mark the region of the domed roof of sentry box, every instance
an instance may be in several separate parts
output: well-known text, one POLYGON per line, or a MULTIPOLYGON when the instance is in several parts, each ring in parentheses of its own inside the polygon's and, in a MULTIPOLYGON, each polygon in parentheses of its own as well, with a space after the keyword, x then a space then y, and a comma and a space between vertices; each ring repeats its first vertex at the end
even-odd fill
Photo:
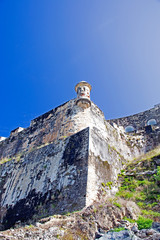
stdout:
POLYGON ((78 88, 80 86, 87 86, 90 90, 91 92, 92 86, 90 84, 85 81, 83 81, 79 82, 78 84, 76 84, 75 89, 76 93, 78 88))

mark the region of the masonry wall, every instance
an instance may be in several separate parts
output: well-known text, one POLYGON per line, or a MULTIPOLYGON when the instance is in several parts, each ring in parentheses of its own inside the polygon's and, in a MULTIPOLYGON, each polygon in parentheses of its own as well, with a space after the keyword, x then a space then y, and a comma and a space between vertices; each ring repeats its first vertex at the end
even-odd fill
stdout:
POLYGON ((7 139, 0 143, 0 211, 1 227, 7 228, 11 226, 18 220, 24 221, 31 218, 35 218, 47 216, 59 213, 69 212, 80 209, 90 204, 106 191, 107 195, 117 190, 116 182, 118 173, 120 172, 124 164, 129 160, 145 152, 146 148, 146 136, 142 133, 135 135, 126 135, 123 130, 116 124, 112 126, 110 122, 106 121, 101 110, 93 103, 90 108, 84 110, 76 105, 74 99, 33 120, 30 127, 18 133, 14 134, 7 139))
POLYGON ((108 120, 107 122, 109 123, 117 129, 121 129, 121 131, 124 134, 128 144, 133 145, 135 144, 133 140, 135 136, 136 137, 137 137, 138 142, 141 137, 143 148, 141 149, 143 154, 155 148, 160 145, 160 105, 158 105, 153 108, 143 112, 133 115, 117 119, 108 120), (147 121, 151 119, 155 119, 157 123, 157 124, 151 127, 147 127, 147 121), (135 130, 133 133, 125 133, 125 127, 129 126, 129 125, 133 126, 135 130))
POLYGON ((137 150, 130 149, 121 138, 120 133, 107 122, 106 121, 102 112, 92 101, 91 107, 84 110, 75 104, 75 99, 74 99, 50 111, 35 119, 31 122, 31 126, 18 133, 16 133, 0 143, 0 159, 9 159, 27 152, 30 152, 37 147, 41 147, 47 144, 53 143, 70 136, 82 130, 87 127, 93 128, 97 126, 98 131, 107 138, 110 145, 115 147, 126 157, 130 157, 135 154, 138 154, 137 150))
POLYGON ((32 121, 30 127, 29 127, 18 133, 16 133, 0 143, 0 159, 7 157, 11 157, 18 153, 27 152, 31 151, 38 146, 41 146, 46 144, 47 143, 51 143, 56 140, 58 140, 64 137, 72 135, 78 131, 74 131, 72 119, 70 119, 70 112, 74 104, 74 100, 72 100, 52 110, 33 120, 32 121))
POLYGON ((86 191, 87 185, 88 163, 89 133, 89 128, 84 130, 64 140, 59 141, 57 144, 51 144, 42 148, 33 151, 22 156, 18 162, 14 159, 1 165, 0 172, 0 188, 1 186, 0 202, 1 206, 0 211, 1 226, 7 228, 12 226, 15 222, 19 220, 23 221, 35 217, 42 217, 60 213, 69 212, 83 208, 86 204, 86 191))
POLYGON ((99 133, 97 128, 95 128, 90 130, 89 147, 88 171, 87 189, 86 198, 86 205, 92 204, 93 201, 104 194, 110 195, 114 193, 118 190, 117 185, 117 179, 118 175, 121 171, 125 162, 124 158, 115 148, 110 145, 105 137, 99 133), (108 183, 112 184, 109 187, 108 183))
POLYGON ((115 149, 111 149, 104 137, 99 135, 98 130, 87 128, 69 137, 58 141, 60 142, 50 144, 41 148, 34 149, 32 152, 24 154, 18 159, 13 159, 1 165, 0 170, 1 177, 0 180, 0 189, 1 187, 0 202, 1 207, 0 209, 1 229, 11 227, 17 221, 25 221, 28 219, 35 219, 60 213, 70 212, 81 209, 90 204, 106 191, 109 195, 111 192, 110 188, 106 185, 102 191, 102 184, 113 181, 112 191, 114 189, 117 178, 117 174, 121 171, 123 158, 115 149))
POLYGON ((0 143, 0 159, 9 158, 23 152, 30 152, 35 148, 43 146, 46 144, 56 142, 60 140, 70 136, 82 130, 87 127, 95 126, 98 124, 103 125, 105 120, 104 116, 101 110, 92 102, 92 107, 84 110, 75 104, 76 100, 73 99, 54 109, 42 115, 31 121, 31 126, 18 133, 15 133, 0 143))
POLYGON ((136 129, 145 128, 143 127, 147 125, 148 120, 153 119, 155 119, 157 121, 157 125, 160 126, 160 105, 156 106, 158 107, 155 107, 143 112, 129 116, 116 119, 112 119, 107 121, 112 124, 115 123, 119 126, 123 126, 124 128, 130 125, 131 125, 136 129))

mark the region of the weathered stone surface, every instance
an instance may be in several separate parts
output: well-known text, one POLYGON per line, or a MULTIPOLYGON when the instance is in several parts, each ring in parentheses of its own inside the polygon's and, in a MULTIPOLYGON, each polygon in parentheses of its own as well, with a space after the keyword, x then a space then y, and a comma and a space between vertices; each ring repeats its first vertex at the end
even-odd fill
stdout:
MULTIPOLYGON (((125 220, 123 220, 124 216, 129 217, 133 215, 133 212, 137 212, 133 202, 129 204, 133 204, 133 208, 126 209, 127 201, 123 200, 120 208, 116 206, 107 200, 107 195, 101 196, 101 200, 93 203, 91 206, 87 207, 82 210, 78 212, 67 214, 67 216, 61 215, 56 215, 46 218, 42 219, 34 225, 30 224, 23 227, 21 223, 16 223, 16 228, 7 230, 0 233, 0 239, 7 240, 17 239, 21 240, 28 239, 34 240, 47 239, 62 239, 60 240, 73 239, 77 240, 81 239, 92 240, 105 239, 120 240, 127 239, 138 240, 142 239, 149 240, 160 240, 160 233, 154 229, 144 229, 140 230, 132 231, 134 225, 136 228, 136 223, 131 223, 125 220), (114 228, 123 227, 127 230, 118 232, 114 232, 114 228), (108 231, 112 228, 112 232, 108 231)), ((158 225, 154 223, 153 226, 158 227, 158 225)), ((122 201, 119 198, 118 201, 122 201)))
POLYGON ((1 210, 0 214, 2 223, 4 223, 5 227, 9 227, 19 220, 23 221, 30 218, 35 214, 39 214, 45 215, 70 211, 81 209, 85 206, 86 202, 87 175, 88 167, 88 158, 89 130, 88 128, 71 137, 61 141, 57 144, 51 144, 42 148, 33 151, 24 155, 19 162, 12 160, 2 165, 1 166, 1 210))
POLYGON ((158 126, 160 126, 160 104, 159 106, 155 106, 155 107, 143 112, 129 116, 116 119, 109 120, 110 123, 115 123, 119 126, 123 126, 125 128, 127 126, 132 125, 135 129, 139 129, 145 127, 150 119, 155 119, 157 123, 158 126))
POLYGON ((71 136, 71 137, 59 140, 57 143, 53 143, 34 150, 28 153, 24 153, 18 160, 15 158, 1 165, 1 193, 0 197, 1 203, 1 212, 0 210, 1 223, 7 228, 11 226, 18 220, 24 221, 27 219, 34 217, 50 215, 78 210, 92 203, 103 192, 107 192, 109 194, 118 188, 114 185, 117 179, 117 175, 120 171, 122 158, 116 150, 108 151, 108 142, 99 135, 96 129, 91 129, 87 128, 71 136), (113 181, 113 185, 109 188, 105 183, 113 181), (102 192, 102 183, 105 185, 102 192))
POLYGON ((115 124, 111 125, 108 121, 106 121, 102 112, 93 102, 88 109, 83 109, 75 104, 75 98, 66 103, 33 120, 28 128, 20 132, 16 131, 8 138, 0 142, 0 218, 2 227, 8 228, 13 225, 18 221, 25 221, 31 218, 37 219, 37 218, 56 214, 78 210, 93 203, 94 200, 99 199, 102 194, 110 195, 116 192, 118 188, 117 183, 117 177, 126 161, 138 156, 146 151, 148 147, 147 141, 150 141, 150 147, 154 145, 155 140, 153 134, 148 135, 141 133, 133 135, 125 134, 121 126, 115 124))
POLYGON ((158 222, 153 222, 152 227, 154 229, 159 232, 160 232, 160 223, 158 222))
POLYGON ((124 131, 125 136, 126 135, 131 136, 137 136, 137 140, 140 135, 143 140, 144 152, 147 152, 153 149, 159 145, 160 143, 160 105, 156 105, 155 107, 143 112, 129 116, 116 119, 108 120, 109 123, 115 127, 119 128, 124 131), (125 134, 125 128, 128 126, 134 126, 132 127, 136 130, 132 133, 125 134), (155 119, 156 121, 156 125, 151 126, 147 126, 148 121, 152 119, 155 119))
MULTIPOLYGON (((83 208, 83 210, 65 215, 56 215, 45 218, 36 223, 32 221, 29 226, 22 227, 21 223, 16 223, 16 228, 7 230, 0 233, 0 237, 3 239, 11 240, 14 235, 16 239, 24 239, 24 236, 30 236, 31 240, 48 239, 59 239, 63 240, 70 239, 80 240, 78 239, 95 240, 95 233, 98 232, 103 235, 110 229, 119 226, 119 223, 124 222, 124 216, 131 216, 131 212, 126 209, 126 200, 122 204, 122 208, 117 207, 107 200, 108 199, 106 195, 102 195, 100 201, 94 202, 91 206, 83 208)), ((137 209, 133 209, 133 211, 137 212, 137 209)))
POLYGON ((75 99, 74 99, 54 109, 31 121, 31 125, 27 128, 20 132, 16 132, 13 137, 12 135, 0 143, 0 159, 9 158, 18 154, 18 153, 29 152, 35 148, 40 147, 46 144, 58 141, 59 139, 63 139, 72 135, 88 127, 92 129, 97 129, 97 132, 107 140, 109 145, 113 148, 116 148, 120 154, 126 157, 131 158, 139 155, 143 150, 144 146, 143 141, 144 141, 142 136, 136 136, 128 138, 119 128, 114 128, 106 121, 102 112, 93 102, 90 108, 84 109, 78 107, 75 103, 75 99))
MULTIPOLYGON (((134 240, 132 239, 136 240, 138 238, 135 238, 131 232, 127 230, 122 230, 124 231, 116 232, 108 232, 108 233, 103 235, 103 236, 98 239, 102 240, 134 240)), ((95 239, 97 240, 97 238, 95 239)))

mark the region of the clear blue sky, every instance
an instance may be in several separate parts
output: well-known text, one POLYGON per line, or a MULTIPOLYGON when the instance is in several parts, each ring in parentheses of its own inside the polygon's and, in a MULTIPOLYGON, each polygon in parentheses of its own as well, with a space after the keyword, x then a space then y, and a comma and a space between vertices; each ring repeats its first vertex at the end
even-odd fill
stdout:
POLYGON ((1 99, 0 122, 0 136, 9 136, 10 131, 19 126, 24 127, 28 127, 32 119, 69 100, 75 97, 74 87, 76 83, 82 80, 88 81, 93 87, 91 98, 104 112, 106 119, 116 118, 136 113, 147 109, 160 102, 160 1, 156 0, 44 0, 0 0, 0 93, 1 99))

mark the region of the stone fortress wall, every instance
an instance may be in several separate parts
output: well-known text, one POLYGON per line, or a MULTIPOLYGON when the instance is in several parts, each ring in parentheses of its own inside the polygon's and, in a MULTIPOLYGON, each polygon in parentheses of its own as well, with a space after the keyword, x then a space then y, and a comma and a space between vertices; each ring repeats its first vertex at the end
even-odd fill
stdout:
POLYGON ((144 147, 144 152, 151 150, 156 147, 159 146, 160 142, 160 104, 157 104, 152 108, 146 111, 136 114, 129 116, 116 119, 112 119, 107 121, 113 126, 119 128, 126 134, 138 136, 139 135, 143 136, 144 142, 145 142, 144 147), (128 131, 130 132, 126 133, 127 129, 133 129, 133 131, 128 131))
MULTIPOLYGON (((85 88, 86 83, 82 82, 76 86, 78 96, 82 97, 82 100, 73 99, 58 107, 42 115, 31 121, 30 127, 23 129, 18 128, 11 132, 10 136, 0 142, 0 212, 1 229, 7 228, 13 225, 17 221, 24 221, 27 219, 39 216, 47 216, 59 213, 74 211, 89 205, 103 192, 110 194, 117 190, 117 177, 126 161, 139 156, 147 151, 146 145, 152 148, 160 143, 159 139, 154 140, 157 135, 154 131, 148 134, 144 131, 125 133, 124 126, 133 123, 125 118, 119 121, 114 120, 106 121, 102 112, 90 99, 88 92, 89 87, 85 88), (113 184, 111 190, 107 183, 113 184)), ((135 116, 131 116, 132 122, 135 116)), ((159 116, 159 112, 154 116, 159 116)), ((148 116, 154 117, 153 114, 148 116)))
MULTIPOLYGON (((68 137, 88 127, 92 128, 98 124, 99 124, 99 119, 102 118, 106 126, 109 124, 109 128, 113 127, 116 131, 121 132, 121 137, 123 133, 127 139, 127 136, 125 130, 126 127, 131 126, 134 128, 134 135, 141 135, 141 139, 144 146, 146 143, 146 139, 151 137, 156 139, 153 147, 159 143, 160 133, 160 104, 155 105, 155 107, 146 111, 136 114, 129 116, 105 121, 103 113, 92 101, 92 106, 90 107, 87 106, 87 109, 83 109, 77 105, 77 100, 78 102, 81 94, 83 99, 84 95, 83 89, 77 89, 80 86, 77 83, 76 88, 79 98, 71 100, 44 114, 32 120, 30 126, 25 129, 20 127, 12 131, 11 132, 9 138, 0 137, 0 159, 9 158, 19 153, 25 152, 29 152, 38 147, 44 146, 50 143, 57 142, 61 139, 68 137), (148 128, 147 122, 153 119, 157 122, 155 125, 148 128)), ((108 141, 112 141, 112 136, 109 136, 108 141)), ((88 85, 87 87, 87 95, 90 99, 90 92, 88 96, 88 85)), ((116 147, 121 151, 119 148, 120 143, 118 143, 116 147)), ((131 137, 133 133, 129 133, 131 137)), ((89 101, 87 98, 87 103, 89 101)), ((136 140, 138 145, 137 138, 136 140)), ((111 144, 114 145, 115 143, 111 144)))
POLYGON ((135 130, 138 130, 143 128, 148 125, 147 124, 149 120, 154 119, 156 120, 156 126, 160 126, 160 104, 158 104, 153 107, 155 108, 152 108, 146 111, 136 114, 129 116, 116 119, 112 119, 107 121, 112 124, 115 123, 119 126, 123 126, 124 128, 124 129, 128 126, 133 126, 135 130))
MULTIPOLYGON (((93 102, 88 109, 83 109, 75 104, 76 99, 74 99, 43 115, 33 120, 30 127, 19 132, 11 134, 9 138, 4 140, 0 144, 1 163, 0 168, 0 217, 2 225, 7 228, 19 220, 23 221, 36 215, 51 215, 64 212, 77 210, 91 204, 96 198, 102 186, 102 182, 115 182, 122 166, 122 161, 125 161, 125 157, 131 155, 130 149, 125 143, 120 134, 111 126, 106 122, 103 113, 93 102), (43 209, 40 208, 43 204, 43 209)), ((136 147, 134 151, 136 155, 138 151, 136 147)))

